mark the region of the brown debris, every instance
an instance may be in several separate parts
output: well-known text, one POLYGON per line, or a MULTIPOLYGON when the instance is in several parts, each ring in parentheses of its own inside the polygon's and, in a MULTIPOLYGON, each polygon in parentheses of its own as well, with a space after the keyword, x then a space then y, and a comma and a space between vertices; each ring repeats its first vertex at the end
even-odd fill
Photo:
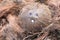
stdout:
POLYGON ((0 40, 60 40, 60 36, 59 38, 60 34, 60 0, 0 0, 0 40))

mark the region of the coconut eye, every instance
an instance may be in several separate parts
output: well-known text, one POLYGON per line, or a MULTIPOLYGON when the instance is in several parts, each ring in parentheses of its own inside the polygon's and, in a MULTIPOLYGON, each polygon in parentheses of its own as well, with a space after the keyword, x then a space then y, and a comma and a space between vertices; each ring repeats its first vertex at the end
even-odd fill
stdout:
POLYGON ((31 20, 32 23, 34 23, 34 20, 31 20))
POLYGON ((29 15, 32 15, 32 13, 29 13, 29 15))
POLYGON ((35 15, 38 16, 37 12, 35 15))

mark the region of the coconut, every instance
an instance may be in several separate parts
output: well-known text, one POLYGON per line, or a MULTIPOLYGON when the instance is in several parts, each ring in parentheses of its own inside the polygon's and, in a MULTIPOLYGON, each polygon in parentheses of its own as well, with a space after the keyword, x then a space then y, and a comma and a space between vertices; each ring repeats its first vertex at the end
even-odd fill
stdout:
POLYGON ((19 16, 20 20, 20 24, 23 29, 30 32, 37 32, 43 30, 41 29, 47 26, 51 23, 51 13, 48 7, 49 6, 47 6, 43 4, 36 3, 32 3, 28 5, 25 5, 21 10, 19 16))

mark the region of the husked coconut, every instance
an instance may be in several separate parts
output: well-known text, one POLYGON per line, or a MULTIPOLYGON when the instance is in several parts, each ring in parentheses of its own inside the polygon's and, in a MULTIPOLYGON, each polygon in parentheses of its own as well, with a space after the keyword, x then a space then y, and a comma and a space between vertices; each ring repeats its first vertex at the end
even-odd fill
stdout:
POLYGON ((43 4, 36 3, 32 3, 32 4, 27 5, 23 7, 20 13, 19 17, 20 19, 20 23, 21 27, 27 31, 34 32, 41 31, 42 29, 43 28, 51 23, 51 13, 48 7, 49 6, 47 6, 43 4))

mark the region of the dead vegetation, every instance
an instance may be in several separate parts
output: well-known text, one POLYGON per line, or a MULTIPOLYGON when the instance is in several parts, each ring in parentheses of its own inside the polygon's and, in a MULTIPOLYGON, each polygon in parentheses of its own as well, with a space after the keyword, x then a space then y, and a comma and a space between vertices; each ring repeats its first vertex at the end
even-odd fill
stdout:
POLYGON ((0 0, 0 40, 60 40, 60 0, 0 0))

